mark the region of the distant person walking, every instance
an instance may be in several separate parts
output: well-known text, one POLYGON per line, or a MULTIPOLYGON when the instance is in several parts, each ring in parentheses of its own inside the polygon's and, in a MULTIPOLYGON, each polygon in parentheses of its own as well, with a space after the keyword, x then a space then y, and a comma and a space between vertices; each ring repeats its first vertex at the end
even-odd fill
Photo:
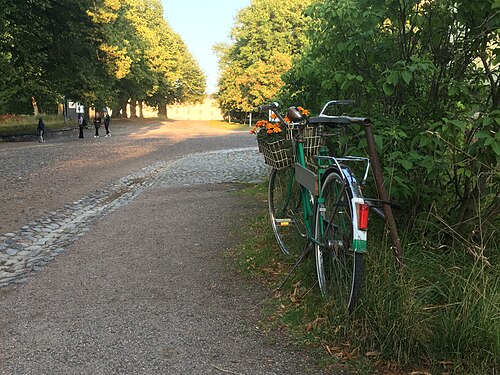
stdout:
POLYGON ((105 137, 110 137, 111 135, 109 131, 110 119, 110 117, 108 113, 107 112, 104 118, 104 122, 106 133, 105 137))
POLYGON ((40 116, 38 123, 37 130, 39 137, 39 142, 41 143, 45 142, 44 134, 45 132, 45 125, 41 117, 40 116))
POLYGON ((82 115, 80 113, 78 116, 79 138, 84 138, 83 130, 84 128, 84 120, 82 115))
POLYGON ((99 112, 96 112, 93 122, 94 122, 95 129, 95 133, 94 137, 96 138, 99 137, 99 129, 101 125, 102 121, 101 117, 100 116, 99 112))

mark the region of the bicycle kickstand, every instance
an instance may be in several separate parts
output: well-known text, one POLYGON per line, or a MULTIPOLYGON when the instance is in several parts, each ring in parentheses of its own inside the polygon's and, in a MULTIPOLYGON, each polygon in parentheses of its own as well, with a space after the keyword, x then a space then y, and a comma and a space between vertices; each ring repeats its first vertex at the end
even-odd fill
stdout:
POLYGON ((305 257, 312 249, 313 248, 312 243, 313 242, 308 241, 305 245, 303 251, 301 255, 285 278, 276 289, 276 290, 280 290, 288 280, 289 279, 291 275, 300 263, 305 257))

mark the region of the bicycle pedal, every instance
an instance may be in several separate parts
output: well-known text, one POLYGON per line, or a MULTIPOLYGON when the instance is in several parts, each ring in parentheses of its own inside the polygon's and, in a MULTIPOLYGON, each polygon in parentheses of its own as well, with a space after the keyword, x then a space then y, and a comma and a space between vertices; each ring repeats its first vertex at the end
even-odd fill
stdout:
POLYGON ((275 223, 279 226, 288 226, 293 223, 293 220, 289 219, 275 219, 275 223))

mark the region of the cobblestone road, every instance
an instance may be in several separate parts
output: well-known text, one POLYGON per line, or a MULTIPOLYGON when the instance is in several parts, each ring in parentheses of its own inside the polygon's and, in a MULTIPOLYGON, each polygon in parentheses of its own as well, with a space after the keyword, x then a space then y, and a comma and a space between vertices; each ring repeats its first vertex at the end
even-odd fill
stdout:
POLYGON ((30 220, 23 223, 16 229, 0 233, 0 287, 25 282, 32 271, 36 271, 63 251, 70 244, 85 234, 93 223, 117 208, 127 204, 143 191, 156 186, 189 186, 199 184, 233 182, 257 182, 267 175, 268 170, 255 146, 234 148, 236 144, 251 144, 245 133, 231 134, 224 143, 215 143, 208 138, 200 137, 200 130, 195 128, 198 141, 190 141, 190 148, 180 147, 187 140, 180 141, 169 133, 163 138, 149 138, 150 127, 141 133, 130 132, 130 126, 118 127, 118 136, 104 140, 89 139, 85 144, 66 137, 41 145, 2 145, 0 152, 2 159, 1 167, 4 203, 2 213, 2 223, 4 227, 10 215, 27 218, 26 212, 31 213, 30 220), (168 146, 170 160, 155 161, 148 165, 110 182, 105 181, 142 164, 158 159, 148 155, 165 153, 164 146, 168 146), (127 167, 117 167, 107 174, 101 172, 103 165, 119 165, 120 160, 127 161, 127 167), (190 150, 200 149, 202 139, 209 148, 231 147, 203 152, 186 153, 190 150), (63 203, 61 207, 43 212, 44 207, 54 207, 63 203), (96 158, 97 152, 105 156, 96 158), (60 202, 70 198, 72 202, 60 202), (87 189, 91 192, 82 194, 87 189), (10 211, 6 206, 10 203, 10 211))

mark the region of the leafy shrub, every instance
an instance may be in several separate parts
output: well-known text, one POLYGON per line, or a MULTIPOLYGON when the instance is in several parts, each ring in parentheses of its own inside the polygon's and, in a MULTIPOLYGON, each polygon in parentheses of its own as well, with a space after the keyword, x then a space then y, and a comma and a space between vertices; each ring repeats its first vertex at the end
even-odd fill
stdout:
MULTIPOLYGON (((489 246, 499 224, 500 145, 499 124, 500 81, 494 78, 499 74, 497 39, 500 23, 497 3, 490 0, 475 2, 443 0, 437 1, 417 1, 326 0, 317 2, 307 10, 313 21, 309 31, 310 47, 284 77, 285 85, 281 91, 281 99, 288 104, 300 103, 317 110, 328 99, 355 99, 360 106, 349 114, 369 115, 373 119, 375 135, 385 174, 390 181, 391 195, 403 204, 407 213, 416 220, 422 213, 436 212, 436 221, 445 223, 480 247, 489 246)), ((364 138, 358 136, 348 140, 351 152, 366 153, 364 138)))

